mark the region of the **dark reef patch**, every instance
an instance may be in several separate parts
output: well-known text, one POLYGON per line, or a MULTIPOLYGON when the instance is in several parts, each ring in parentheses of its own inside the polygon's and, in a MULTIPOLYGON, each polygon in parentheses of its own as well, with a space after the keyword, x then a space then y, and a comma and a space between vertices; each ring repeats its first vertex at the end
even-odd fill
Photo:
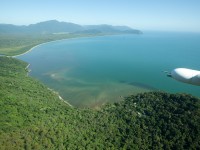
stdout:
POLYGON ((154 87, 150 85, 144 83, 138 82, 131 82, 123 80, 118 81, 121 83, 130 85, 135 86, 137 87, 146 89, 151 90, 159 90, 154 87))

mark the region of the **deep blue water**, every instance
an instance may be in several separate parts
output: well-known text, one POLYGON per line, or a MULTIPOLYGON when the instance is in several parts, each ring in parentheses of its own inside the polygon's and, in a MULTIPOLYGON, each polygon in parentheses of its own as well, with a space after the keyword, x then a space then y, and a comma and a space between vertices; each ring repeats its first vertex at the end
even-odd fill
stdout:
POLYGON ((22 56, 18 56, 18 58, 30 63, 31 74, 30 75, 37 78, 50 87, 59 92, 61 96, 73 105, 83 107, 87 106, 91 107, 110 101, 117 101, 121 99, 121 96, 128 96, 128 95, 151 90, 157 90, 166 91, 174 93, 188 93, 200 97, 200 87, 182 83, 179 82, 167 77, 163 71, 170 71, 175 68, 180 67, 195 69, 200 71, 200 34, 190 33, 145 33, 141 35, 127 35, 107 36, 87 38, 82 38, 58 41, 44 44, 37 47, 32 51, 22 56))

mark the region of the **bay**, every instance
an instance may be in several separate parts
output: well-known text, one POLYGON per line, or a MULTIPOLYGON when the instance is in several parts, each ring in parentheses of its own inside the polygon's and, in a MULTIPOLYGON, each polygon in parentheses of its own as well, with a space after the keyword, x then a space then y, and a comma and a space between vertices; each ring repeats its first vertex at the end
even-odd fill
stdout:
POLYGON ((175 68, 182 67, 200 70, 200 34, 194 33, 175 33, 147 32, 141 35, 124 35, 106 36, 87 38, 70 39, 52 42, 36 46, 31 52, 16 57, 31 64, 30 67, 31 70, 30 75, 38 79, 51 88, 58 92, 66 100, 71 104, 78 107, 96 107, 107 102, 113 102, 122 100, 124 96, 129 96, 127 95, 157 90, 170 92, 173 93, 188 93, 200 97, 200 87, 182 83, 167 77, 163 71, 169 71, 175 68))

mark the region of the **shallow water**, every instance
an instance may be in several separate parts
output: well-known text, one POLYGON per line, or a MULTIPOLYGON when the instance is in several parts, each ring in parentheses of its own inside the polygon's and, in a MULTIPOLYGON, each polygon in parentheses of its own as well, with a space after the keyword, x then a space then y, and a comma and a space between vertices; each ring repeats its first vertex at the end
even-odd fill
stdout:
POLYGON ((37 47, 32 51, 23 55, 17 57, 30 63, 31 75, 37 78, 50 87, 59 92, 61 96, 74 106, 83 107, 94 107, 106 102, 120 101, 122 97, 141 92, 153 90, 161 90, 175 93, 178 92, 190 93, 196 96, 200 96, 200 87, 181 83, 167 77, 163 71, 167 70, 169 71, 178 67, 185 67, 200 70, 200 34, 178 33, 145 33, 142 35, 128 35, 108 36, 65 40, 48 43, 37 47))

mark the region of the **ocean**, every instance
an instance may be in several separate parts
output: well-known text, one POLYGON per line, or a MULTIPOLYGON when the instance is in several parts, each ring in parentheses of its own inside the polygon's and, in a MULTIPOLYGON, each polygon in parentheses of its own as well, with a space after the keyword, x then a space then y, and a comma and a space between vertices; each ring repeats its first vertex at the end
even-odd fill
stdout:
POLYGON ((30 63, 31 75, 59 93, 67 101, 74 106, 79 107, 97 107, 107 102, 114 102, 122 100, 126 96, 143 92, 154 91, 164 91, 172 93, 185 93, 200 97, 200 87, 179 82, 171 78, 167 77, 164 71, 170 71, 176 68, 187 68, 200 70, 200 34, 194 33, 181 33, 159 32, 144 32, 144 34, 138 35, 119 35, 84 38, 69 39, 51 42, 37 46, 32 51, 16 57, 29 63, 30 63))

